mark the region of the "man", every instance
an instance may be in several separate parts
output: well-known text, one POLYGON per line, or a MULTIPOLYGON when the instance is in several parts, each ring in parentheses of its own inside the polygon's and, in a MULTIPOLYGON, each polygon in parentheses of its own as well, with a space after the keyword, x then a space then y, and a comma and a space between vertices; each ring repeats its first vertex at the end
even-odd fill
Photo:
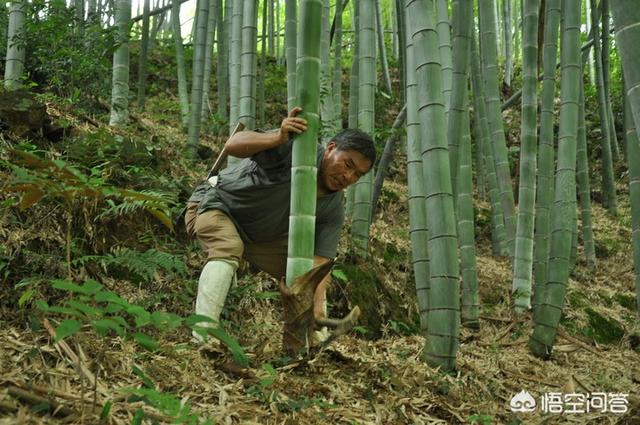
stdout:
MULTIPOLYGON (((224 144, 228 154, 243 159, 236 164, 221 171, 214 187, 207 181, 198 186, 188 202, 185 219, 188 235, 197 238, 207 255, 207 262, 200 275, 195 313, 210 317, 216 325, 239 262, 242 258, 279 280, 285 275, 286 269, 291 183, 291 154, 296 135, 307 130, 307 121, 297 116, 302 108, 294 108, 277 131, 265 133, 246 131, 236 133, 224 144)), ((343 189, 352 184, 369 171, 375 160, 376 153, 371 138, 361 130, 347 129, 338 134, 324 148, 318 147, 318 159, 316 223, 314 266, 335 257, 341 228, 344 220, 343 189)), ((319 285, 314 298, 314 315, 324 317, 323 307, 329 277, 319 285)))

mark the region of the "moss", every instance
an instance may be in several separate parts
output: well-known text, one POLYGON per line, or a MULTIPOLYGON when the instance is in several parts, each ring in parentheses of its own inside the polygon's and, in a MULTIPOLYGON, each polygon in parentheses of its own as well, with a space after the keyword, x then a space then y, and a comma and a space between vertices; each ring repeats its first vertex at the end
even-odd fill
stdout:
POLYGON ((411 325, 415 321, 409 315, 405 306, 406 302, 396 291, 388 290, 375 272, 366 264, 355 265, 342 263, 339 267, 347 277, 349 294, 351 305, 358 305, 362 312, 359 321, 359 325, 366 328, 368 332, 365 336, 376 339, 382 336, 382 327, 390 322, 403 323, 408 329, 418 329, 411 325))
POLYGON ((618 342, 624 337, 624 329, 616 320, 604 317, 604 316, 588 307, 585 311, 588 317, 590 327, 583 330, 584 335, 592 338, 598 342, 609 344, 618 342))
POLYGON ((569 291, 567 294, 567 300, 570 306, 574 309, 580 309, 589 306, 589 301, 584 293, 585 292, 573 291, 569 291))
POLYGON ((636 299, 634 296, 622 294, 615 294, 614 298, 620 305, 630 310, 635 311, 636 307, 636 299))
POLYGON ((359 321, 360 325, 365 327, 370 331, 369 336, 376 338, 381 335, 382 320, 380 316, 380 305, 378 297, 378 284, 377 277, 371 272, 354 265, 341 265, 341 268, 347 276, 349 282, 350 294, 350 298, 352 305, 358 305, 362 312, 359 321))

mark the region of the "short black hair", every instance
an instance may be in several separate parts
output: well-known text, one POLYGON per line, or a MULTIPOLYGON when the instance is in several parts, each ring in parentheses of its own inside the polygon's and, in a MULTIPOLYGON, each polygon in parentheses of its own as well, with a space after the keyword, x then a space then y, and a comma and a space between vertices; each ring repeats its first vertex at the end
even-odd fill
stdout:
POLYGON ((376 159, 376 152, 373 140, 366 132, 356 129, 349 128, 340 132, 331 139, 331 141, 335 142, 338 150, 355 150, 359 152, 364 156, 371 161, 372 167, 376 159))

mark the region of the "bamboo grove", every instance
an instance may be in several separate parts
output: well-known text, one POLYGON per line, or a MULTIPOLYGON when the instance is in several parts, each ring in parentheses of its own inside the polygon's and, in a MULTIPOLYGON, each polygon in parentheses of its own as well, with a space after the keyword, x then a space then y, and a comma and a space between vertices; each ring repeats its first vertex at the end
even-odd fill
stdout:
MULTIPOLYGON (((534 355, 547 358, 552 352, 579 241, 584 245, 581 254, 591 270, 598 268, 591 215, 592 190, 600 191, 602 204, 613 217, 618 213, 621 176, 628 175, 632 221, 637 307, 640 311, 640 82, 640 12, 636 0, 328 0, 279 1, 197 0, 191 34, 186 34, 179 0, 142 4, 142 11, 133 17, 131 0, 113 0, 102 3, 75 1, 78 31, 94 26, 114 29, 110 126, 127 126, 130 108, 144 109, 148 71, 146 58, 155 39, 163 37, 175 48, 177 112, 188 136, 184 154, 193 156, 212 116, 227 123, 230 132, 241 121, 249 130, 264 126, 264 94, 266 61, 275 61, 285 69, 287 91, 281 97, 288 110, 301 105, 311 128, 294 146, 289 282, 312 266, 313 224, 309 222, 315 203, 315 146, 348 125, 376 134, 376 95, 393 99, 401 112, 388 139, 383 161, 346 193, 353 252, 362 261, 368 261, 370 225, 377 217, 376 202, 395 145, 404 142, 413 267, 421 330, 425 338, 424 360, 447 371, 455 370, 461 325, 477 329, 482 305, 478 292, 474 204, 480 200, 490 204, 491 254, 511 259, 513 274, 511 291, 514 321, 533 315, 529 347, 534 355), (597 101, 599 131, 589 131, 585 118, 585 93, 593 93, 597 101), (520 140, 513 140, 505 131, 506 110, 521 107, 520 140), (129 42, 141 42, 137 82, 131 81, 129 42), (612 73, 611 56, 619 59, 623 75, 612 73), (191 72, 187 71, 186 42, 192 47, 191 72), (620 98, 615 98, 613 88, 624 77, 620 98), (515 93, 507 100, 502 92, 515 93), (601 175, 588 176, 595 168, 601 175)), ((4 86, 12 91, 27 82, 25 49, 31 43, 25 28, 34 15, 25 0, 15 0, 2 10, 7 22, 4 86)), ((41 13, 55 13, 53 6, 41 13)))

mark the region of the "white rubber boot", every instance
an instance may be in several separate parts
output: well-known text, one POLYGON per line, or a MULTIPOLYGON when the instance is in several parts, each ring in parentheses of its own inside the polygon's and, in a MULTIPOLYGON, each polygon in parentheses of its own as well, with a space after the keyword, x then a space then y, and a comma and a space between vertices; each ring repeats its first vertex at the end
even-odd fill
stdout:
MULTIPOLYGON (((232 282, 235 276, 235 272, 238 267, 238 263, 232 260, 214 260, 208 262, 203 269, 199 279, 198 292, 196 300, 195 313, 199 315, 204 315, 213 319, 213 322, 201 322, 197 325, 204 327, 217 327, 222 309, 232 282)), ((194 330, 193 335, 197 342, 203 342, 206 340, 194 330)))

